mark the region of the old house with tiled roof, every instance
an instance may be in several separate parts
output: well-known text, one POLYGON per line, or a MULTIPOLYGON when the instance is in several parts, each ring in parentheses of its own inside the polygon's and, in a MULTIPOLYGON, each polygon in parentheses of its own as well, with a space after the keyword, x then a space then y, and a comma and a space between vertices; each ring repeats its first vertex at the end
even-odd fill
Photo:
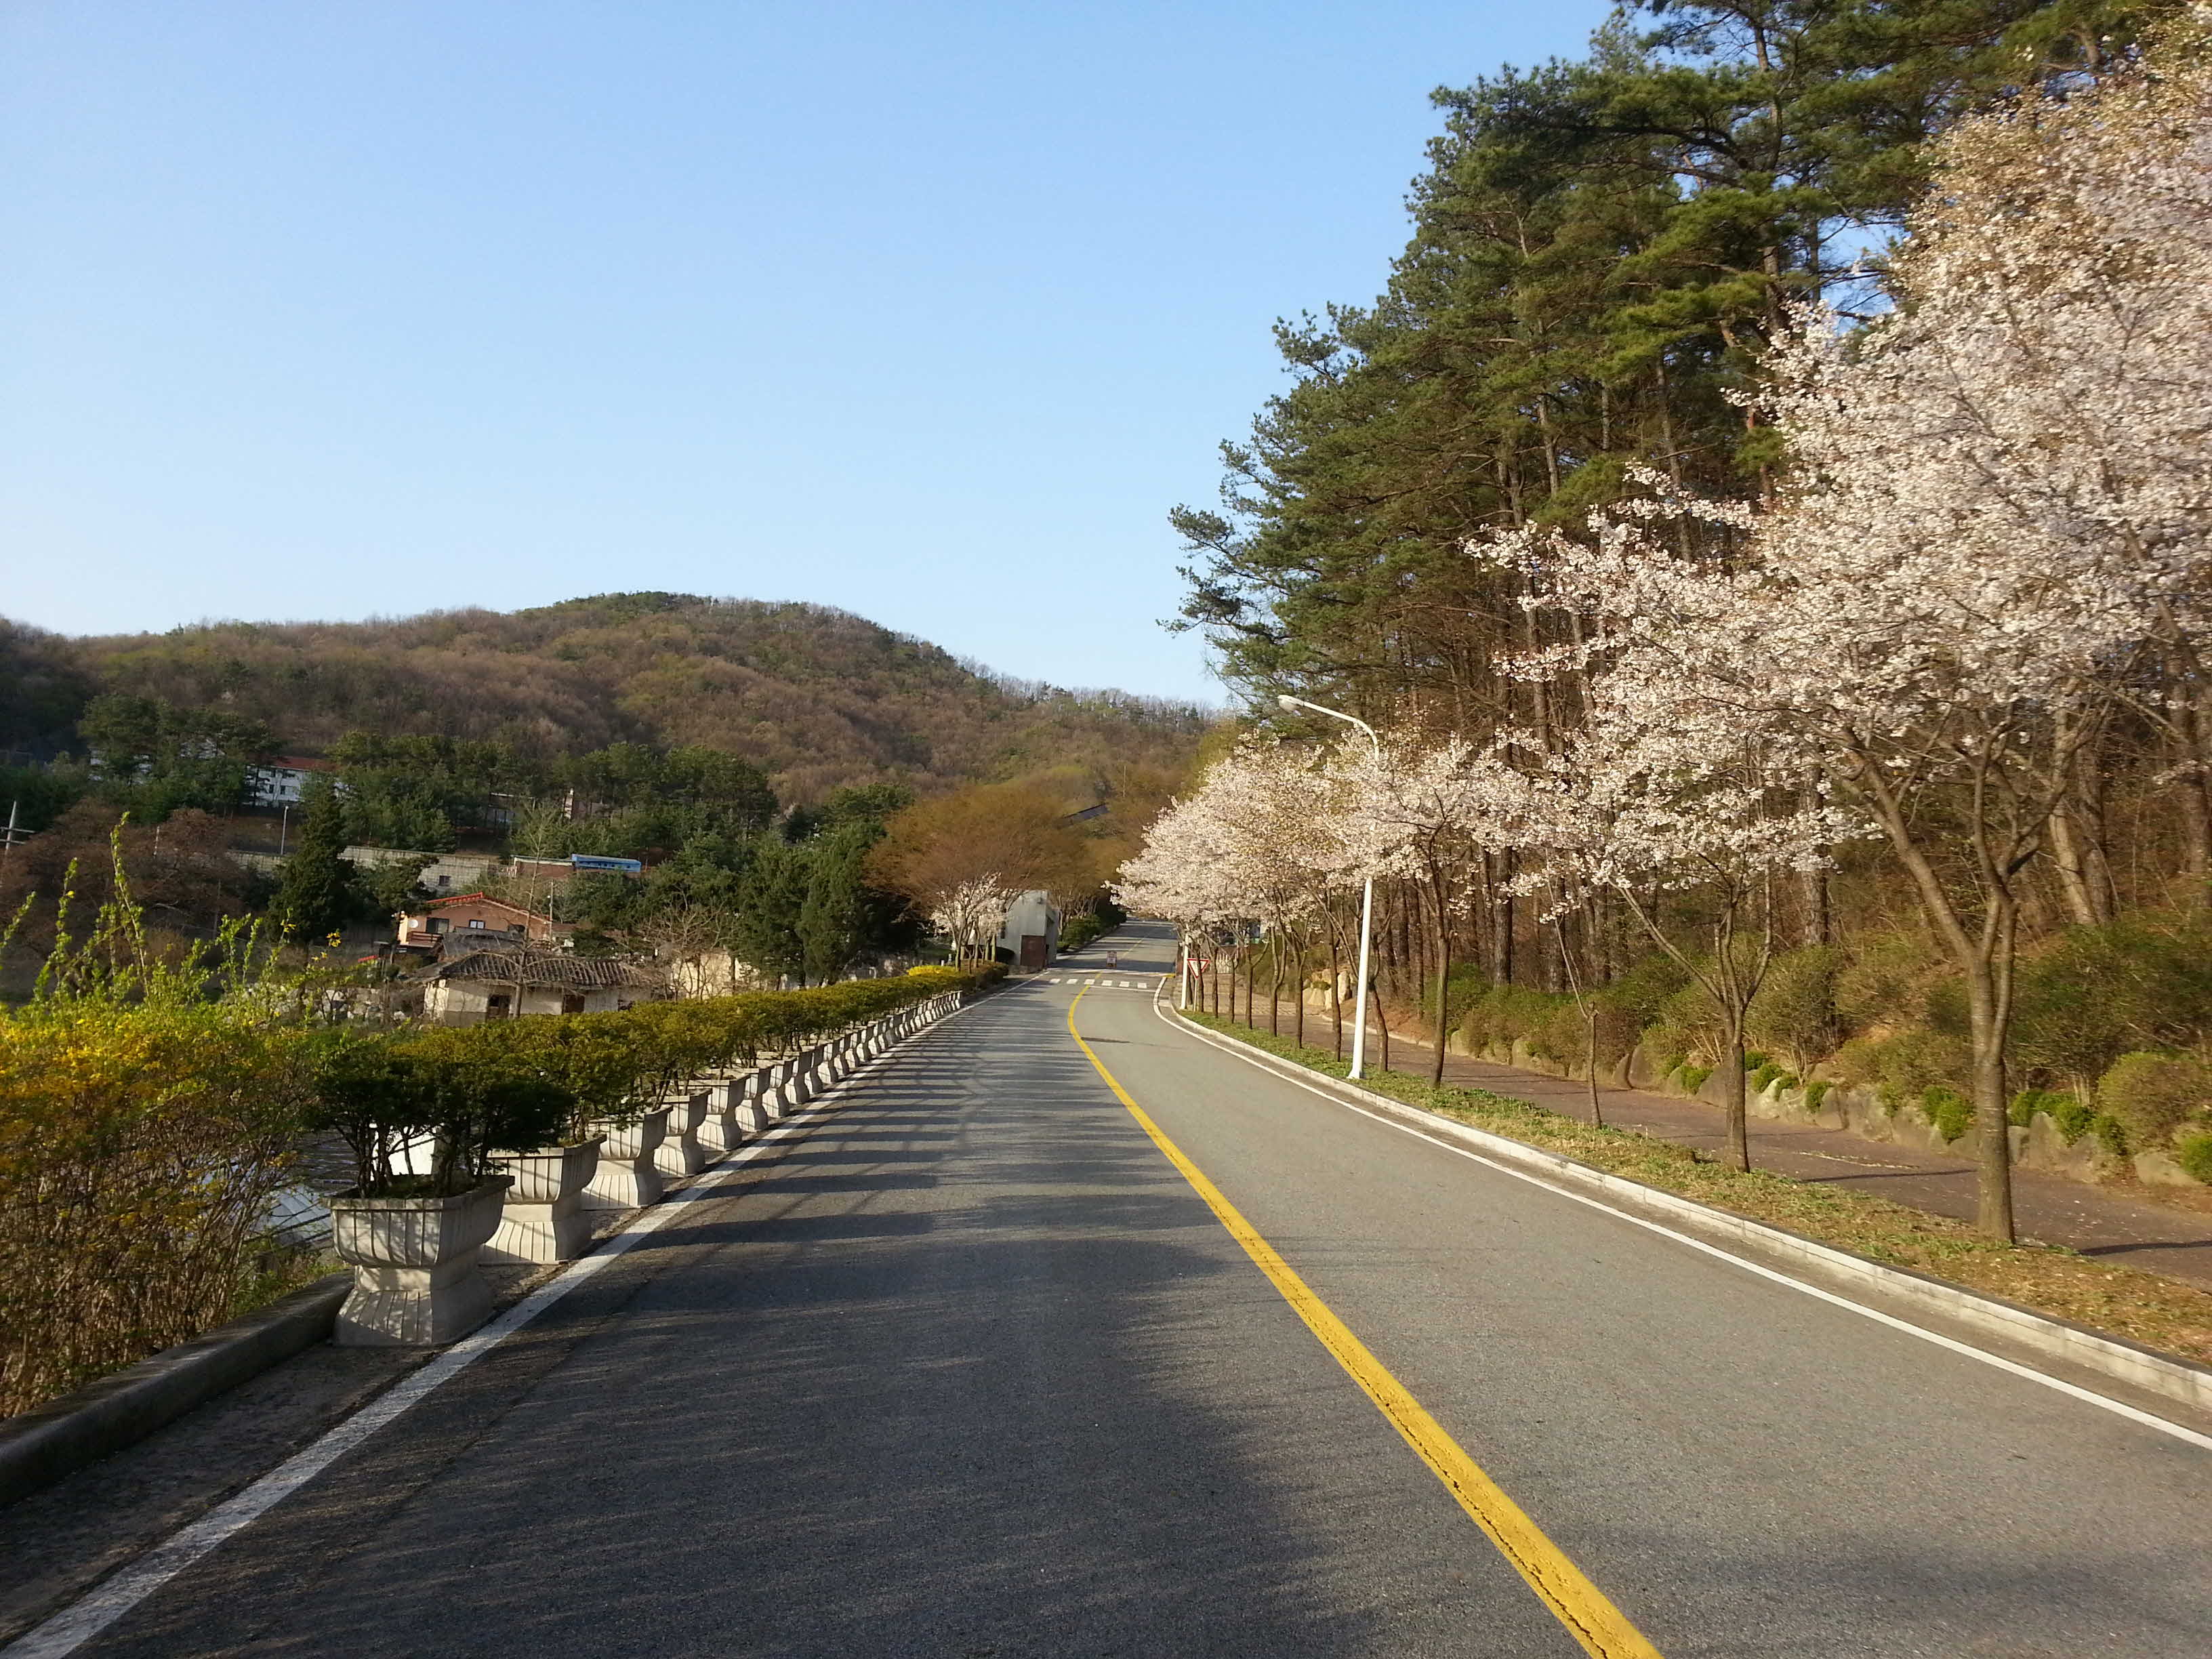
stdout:
POLYGON ((416 971, 422 990, 422 1018, 438 1024, 469 1024, 526 1014, 607 1012, 669 995, 665 977, 647 965, 625 960, 589 957, 525 945, 488 945, 470 950, 457 939, 446 958, 416 971))

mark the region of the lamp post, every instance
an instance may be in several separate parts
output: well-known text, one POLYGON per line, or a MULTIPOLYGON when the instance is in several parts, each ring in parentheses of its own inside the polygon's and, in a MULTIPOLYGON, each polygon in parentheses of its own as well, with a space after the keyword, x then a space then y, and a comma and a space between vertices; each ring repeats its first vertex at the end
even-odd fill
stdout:
MULTIPOLYGON (((1371 875, 1364 878, 1359 944, 1356 981, 1354 1032, 1348 1077, 1355 1080, 1363 1078, 1371 934, 1373 884, 1371 875)), ((1367 736, 1378 759, 1381 754, 1379 737, 1364 720, 1285 693, 1279 695, 1279 704, 1287 711, 1303 708, 1355 726, 1367 736)))

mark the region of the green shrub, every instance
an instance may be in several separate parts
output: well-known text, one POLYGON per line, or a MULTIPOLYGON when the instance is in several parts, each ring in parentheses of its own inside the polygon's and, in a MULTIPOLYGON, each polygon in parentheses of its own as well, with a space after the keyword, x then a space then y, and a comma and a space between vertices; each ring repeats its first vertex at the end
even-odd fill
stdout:
POLYGON ((1604 988, 1602 994, 1632 1014, 1639 1030, 1657 1021, 1667 1001, 1690 982, 1686 973, 1670 956, 1656 951, 1642 958, 1604 988))
POLYGON ((2179 1142, 2176 1156, 2185 1172, 2201 1182, 2212 1185, 2212 1133, 2185 1135, 2179 1142))
POLYGON ((1856 1086, 1871 1085, 1879 1082, 1881 1076, 1881 1039, 1863 1036, 1850 1039, 1839 1047, 1830 1060, 1831 1066, 1843 1083, 1856 1086))
POLYGON ((2077 927, 2021 964, 2016 975, 2010 1054, 2021 1065, 2064 1078, 2086 1095, 2095 1079, 2128 1052, 2197 1050, 2212 1042, 2212 913, 2196 908, 2133 915, 2101 927, 2077 927))
MULTIPOLYGON (((1471 1052, 1478 1053, 1492 1045, 1509 1047, 1516 1042, 1525 1043, 1534 1055, 1558 1061, 1579 1060, 1587 1045, 1581 1016, 1571 994, 1548 994, 1520 986, 1484 985, 1469 988, 1467 1009, 1456 1027, 1471 1052)), ((1457 975, 1452 986, 1455 1001, 1461 994, 1457 975)), ((1601 1054, 1607 1045, 1601 1031, 1601 1054)))
POLYGON ((2008 1121, 2017 1127, 2028 1127, 2039 1114, 2050 1117, 2067 1145, 2074 1144, 2090 1130, 2096 1115, 2094 1109, 2070 1093, 2027 1088, 2017 1092, 2008 1110, 2008 1121))
POLYGON ((2057 1103, 2047 1109, 2067 1144, 2071 1146, 2095 1127, 2099 1115, 2092 1106, 2071 1095, 2062 1094, 2053 1097, 2057 1103))
POLYGON ((1762 1050, 1752 1048, 1746 1051, 1744 1056, 1744 1064, 1747 1069, 1754 1072, 1767 1066, 1771 1063, 1770 1055, 1762 1050))
POLYGON ((1759 1065, 1753 1070, 1747 1085, 1753 1094, 1762 1093, 1778 1079, 1787 1075, 1783 1066, 1768 1059, 1759 1065))
POLYGON ((1641 1035, 1641 1025, 1633 1012, 1603 991, 1591 994, 1580 1006, 1571 994, 1551 1000, 1551 1006, 1527 1027, 1522 1036, 1534 1054, 1560 1063, 1579 1066, 1584 1062, 1595 1041, 1596 1060, 1601 1069, 1616 1066, 1628 1055, 1641 1035))
POLYGON ((1762 1048, 1784 1054, 1801 1073, 1835 1050, 1847 1034, 1837 999, 1837 983, 1846 961, 1844 951, 1836 946, 1819 946, 1784 953, 1771 963, 1748 1011, 1748 1031, 1762 1048))
POLYGON ((1723 1039, 1719 1011, 1702 988, 1690 981, 1665 997, 1646 1031, 1647 1039, 1660 1051, 1680 1054, 1689 1060, 1715 1060, 1720 1056, 1723 1039))
POLYGON ((1945 977, 1931 983, 1923 994, 1922 1018, 1918 1023, 1940 1036, 1962 1040, 1969 1039, 1972 1027, 1968 1001, 1963 980, 1945 977))
POLYGON ((2097 1085, 2098 1104, 2122 1125, 2130 1145, 2148 1151, 2166 1144, 2176 1131, 2194 1120, 2205 1119, 2212 1104, 2212 1070, 2192 1055, 2142 1051, 2124 1054, 2106 1072, 2097 1085))
POLYGON ((1695 1094, 1710 1077, 1712 1067, 1686 1064, 1679 1069, 1676 1074, 1683 1088, 1689 1093, 1695 1094))
POLYGON ((381 1197, 443 1196, 468 1191, 492 1170, 491 1154, 496 1148, 532 1148, 556 1141, 574 1114, 574 1097, 558 1085, 537 1078, 486 1069, 403 1037, 389 1042, 347 1035, 333 1043, 314 1074, 317 1107, 307 1127, 337 1135, 354 1156, 356 1194, 381 1197), (410 1137, 433 1137, 432 1169, 426 1174, 406 1173, 398 1160, 410 1137))
POLYGON ((687 1079, 751 1064, 766 1051, 804 1046, 849 1026, 946 991, 980 988, 1006 976, 1002 963, 972 971, 930 965, 895 978, 848 981, 825 987, 641 1004, 623 1011, 574 1015, 544 1015, 420 1031, 404 1039, 419 1051, 493 1075, 532 1078, 563 1091, 574 1103, 563 1134, 579 1139, 592 1123, 629 1121, 658 1104, 672 1088, 687 1079))
POLYGON ((1970 1054, 1965 1042, 1929 1030, 1913 1028, 1881 1039, 1862 1038, 1845 1044, 1834 1058, 1835 1066, 1846 1082, 1875 1085, 1882 1106, 1893 1115, 1904 1104, 1920 1101, 1928 1089, 1940 1085, 1953 1086, 1969 1073, 1970 1054))
POLYGON ((2116 1158, 2129 1157, 2130 1150, 2127 1133, 2123 1125, 2108 1113, 2097 1113, 2091 1119, 2089 1127, 2104 1149, 2116 1158))
POLYGON ((1816 1079, 1805 1086, 1804 1104, 1808 1111, 1818 1111, 1826 1094, 1833 1085, 1828 1079, 1816 1079))
POLYGON ((1113 925, 1094 910, 1084 910, 1064 920, 1056 948, 1062 954, 1078 950, 1109 931, 1113 925))
POLYGON ((1838 969, 1834 989, 1839 1022, 1844 1029, 1859 1029, 1872 1025, 1903 1025, 1924 1017, 1927 985, 1943 970, 1942 962, 1931 945, 1917 933, 1863 935, 1852 941, 1849 963, 1838 969))
POLYGON ((1973 1115, 1971 1103, 1958 1091, 1944 1085, 1934 1085, 1923 1090, 1921 1104, 1930 1122, 1947 1142, 1956 1140, 1972 1127, 1973 1115))

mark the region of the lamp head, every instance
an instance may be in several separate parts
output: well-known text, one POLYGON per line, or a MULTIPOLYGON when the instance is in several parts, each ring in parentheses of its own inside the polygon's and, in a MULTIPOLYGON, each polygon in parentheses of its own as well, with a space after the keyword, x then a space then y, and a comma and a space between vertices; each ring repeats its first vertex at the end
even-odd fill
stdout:
POLYGON ((1287 711, 1294 711, 1301 706, 1298 699, 1287 693, 1279 694, 1277 701, 1281 708, 1287 711))

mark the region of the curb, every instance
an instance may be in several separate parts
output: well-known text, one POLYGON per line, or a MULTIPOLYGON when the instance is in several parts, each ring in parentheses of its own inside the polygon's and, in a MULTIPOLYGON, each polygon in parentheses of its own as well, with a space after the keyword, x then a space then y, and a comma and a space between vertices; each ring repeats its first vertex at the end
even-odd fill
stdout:
POLYGON ((1650 1219, 1662 1220, 1784 1259, 1806 1279, 1899 1313, 1939 1316, 2027 1348, 2039 1357, 2082 1368, 2110 1380, 2212 1415, 2212 1369, 1903 1268, 1893 1267, 1769 1224, 1749 1220, 1389 1098, 1209 1031, 1175 1015, 1176 1026, 1269 1071, 1438 1139, 1455 1140, 1559 1188, 1599 1198, 1606 1206, 1650 1219))
POLYGON ((207 1401, 329 1337, 354 1275, 348 1271, 332 1274, 193 1339, 0 1424, 0 1504, 11 1503, 153 1433, 207 1401))

